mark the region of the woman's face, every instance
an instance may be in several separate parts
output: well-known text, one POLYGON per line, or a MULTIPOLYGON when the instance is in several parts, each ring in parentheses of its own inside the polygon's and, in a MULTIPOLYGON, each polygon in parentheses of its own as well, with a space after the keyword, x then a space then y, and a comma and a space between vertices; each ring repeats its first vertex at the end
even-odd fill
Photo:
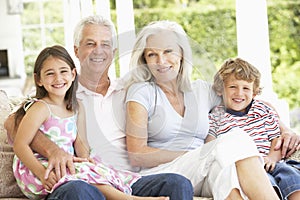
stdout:
POLYGON ((155 35, 152 35, 148 37, 144 53, 144 57, 149 68, 151 72, 155 78, 157 82, 167 82, 176 80, 180 69, 182 57, 182 52, 180 48, 176 42, 177 38, 173 32, 165 30, 160 32, 155 35))

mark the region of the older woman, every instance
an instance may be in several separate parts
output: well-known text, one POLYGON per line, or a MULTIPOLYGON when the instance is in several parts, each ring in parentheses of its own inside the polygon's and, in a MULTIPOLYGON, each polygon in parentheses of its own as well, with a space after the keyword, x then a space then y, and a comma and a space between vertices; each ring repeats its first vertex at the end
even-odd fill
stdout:
POLYGON ((273 200, 278 198, 265 173, 259 155, 253 142, 246 134, 240 134, 239 130, 233 131, 227 135, 204 145, 204 140, 208 132, 208 111, 220 103, 220 99, 211 88, 210 84, 201 80, 197 80, 192 84, 189 78, 192 66, 192 54, 187 35, 180 25, 174 22, 166 21, 159 21, 150 24, 142 29, 137 37, 132 56, 131 65, 134 69, 128 82, 128 88, 126 101, 127 105, 126 140, 130 161, 133 166, 140 166, 142 174, 154 174, 164 172, 174 172, 185 176, 191 180, 196 195, 213 196, 215 200, 234 199, 268 199, 273 200))

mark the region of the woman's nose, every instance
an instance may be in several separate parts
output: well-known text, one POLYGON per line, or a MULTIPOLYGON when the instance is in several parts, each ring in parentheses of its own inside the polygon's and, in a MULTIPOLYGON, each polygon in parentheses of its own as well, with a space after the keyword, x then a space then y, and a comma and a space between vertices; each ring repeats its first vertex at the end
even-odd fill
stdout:
POLYGON ((162 64, 164 64, 166 59, 164 55, 159 55, 158 58, 157 63, 161 65, 162 64))

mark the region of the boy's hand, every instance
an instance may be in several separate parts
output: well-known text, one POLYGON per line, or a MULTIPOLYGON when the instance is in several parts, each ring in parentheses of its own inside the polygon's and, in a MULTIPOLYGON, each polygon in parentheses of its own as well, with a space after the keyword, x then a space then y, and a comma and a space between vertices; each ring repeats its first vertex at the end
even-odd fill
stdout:
POLYGON ((265 162, 264 167, 267 172, 272 172, 274 169, 276 165, 276 161, 273 160, 269 157, 264 157, 264 164, 265 162))

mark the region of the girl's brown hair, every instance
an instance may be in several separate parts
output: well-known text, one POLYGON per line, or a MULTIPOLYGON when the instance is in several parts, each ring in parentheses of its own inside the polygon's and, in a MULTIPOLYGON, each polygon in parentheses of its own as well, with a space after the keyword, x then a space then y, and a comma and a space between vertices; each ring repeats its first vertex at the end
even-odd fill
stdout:
MULTIPOLYGON (((70 66, 71 70, 76 69, 74 62, 69 54, 65 48, 59 45, 53 45, 55 46, 47 47, 41 51, 37 58, 35 62, 34 69, 34 77, 36 92, 35 96, 32 98, 36 98, 38 99, 46 97, 49 94, 43 86, 39 86, 38 83, 40 80, 41 75, 41 71, 43 67, 43 63, 50 57, 58 58, 66 63, 70 66)), ((76 91, 78 87, 78 77, 76 72, 75 78, 65 96, 65 101, 67 102, 66 109, 69 110, 74 111, 72 110, 77 110, 78 106, 78 104, 76 96, 76 91)), ((24 108, 26 103, 29 103, 27 99, 16 112, 15 115, 15 127, 18 127, 19 123, 25 114, 25 112, 24 108)))

